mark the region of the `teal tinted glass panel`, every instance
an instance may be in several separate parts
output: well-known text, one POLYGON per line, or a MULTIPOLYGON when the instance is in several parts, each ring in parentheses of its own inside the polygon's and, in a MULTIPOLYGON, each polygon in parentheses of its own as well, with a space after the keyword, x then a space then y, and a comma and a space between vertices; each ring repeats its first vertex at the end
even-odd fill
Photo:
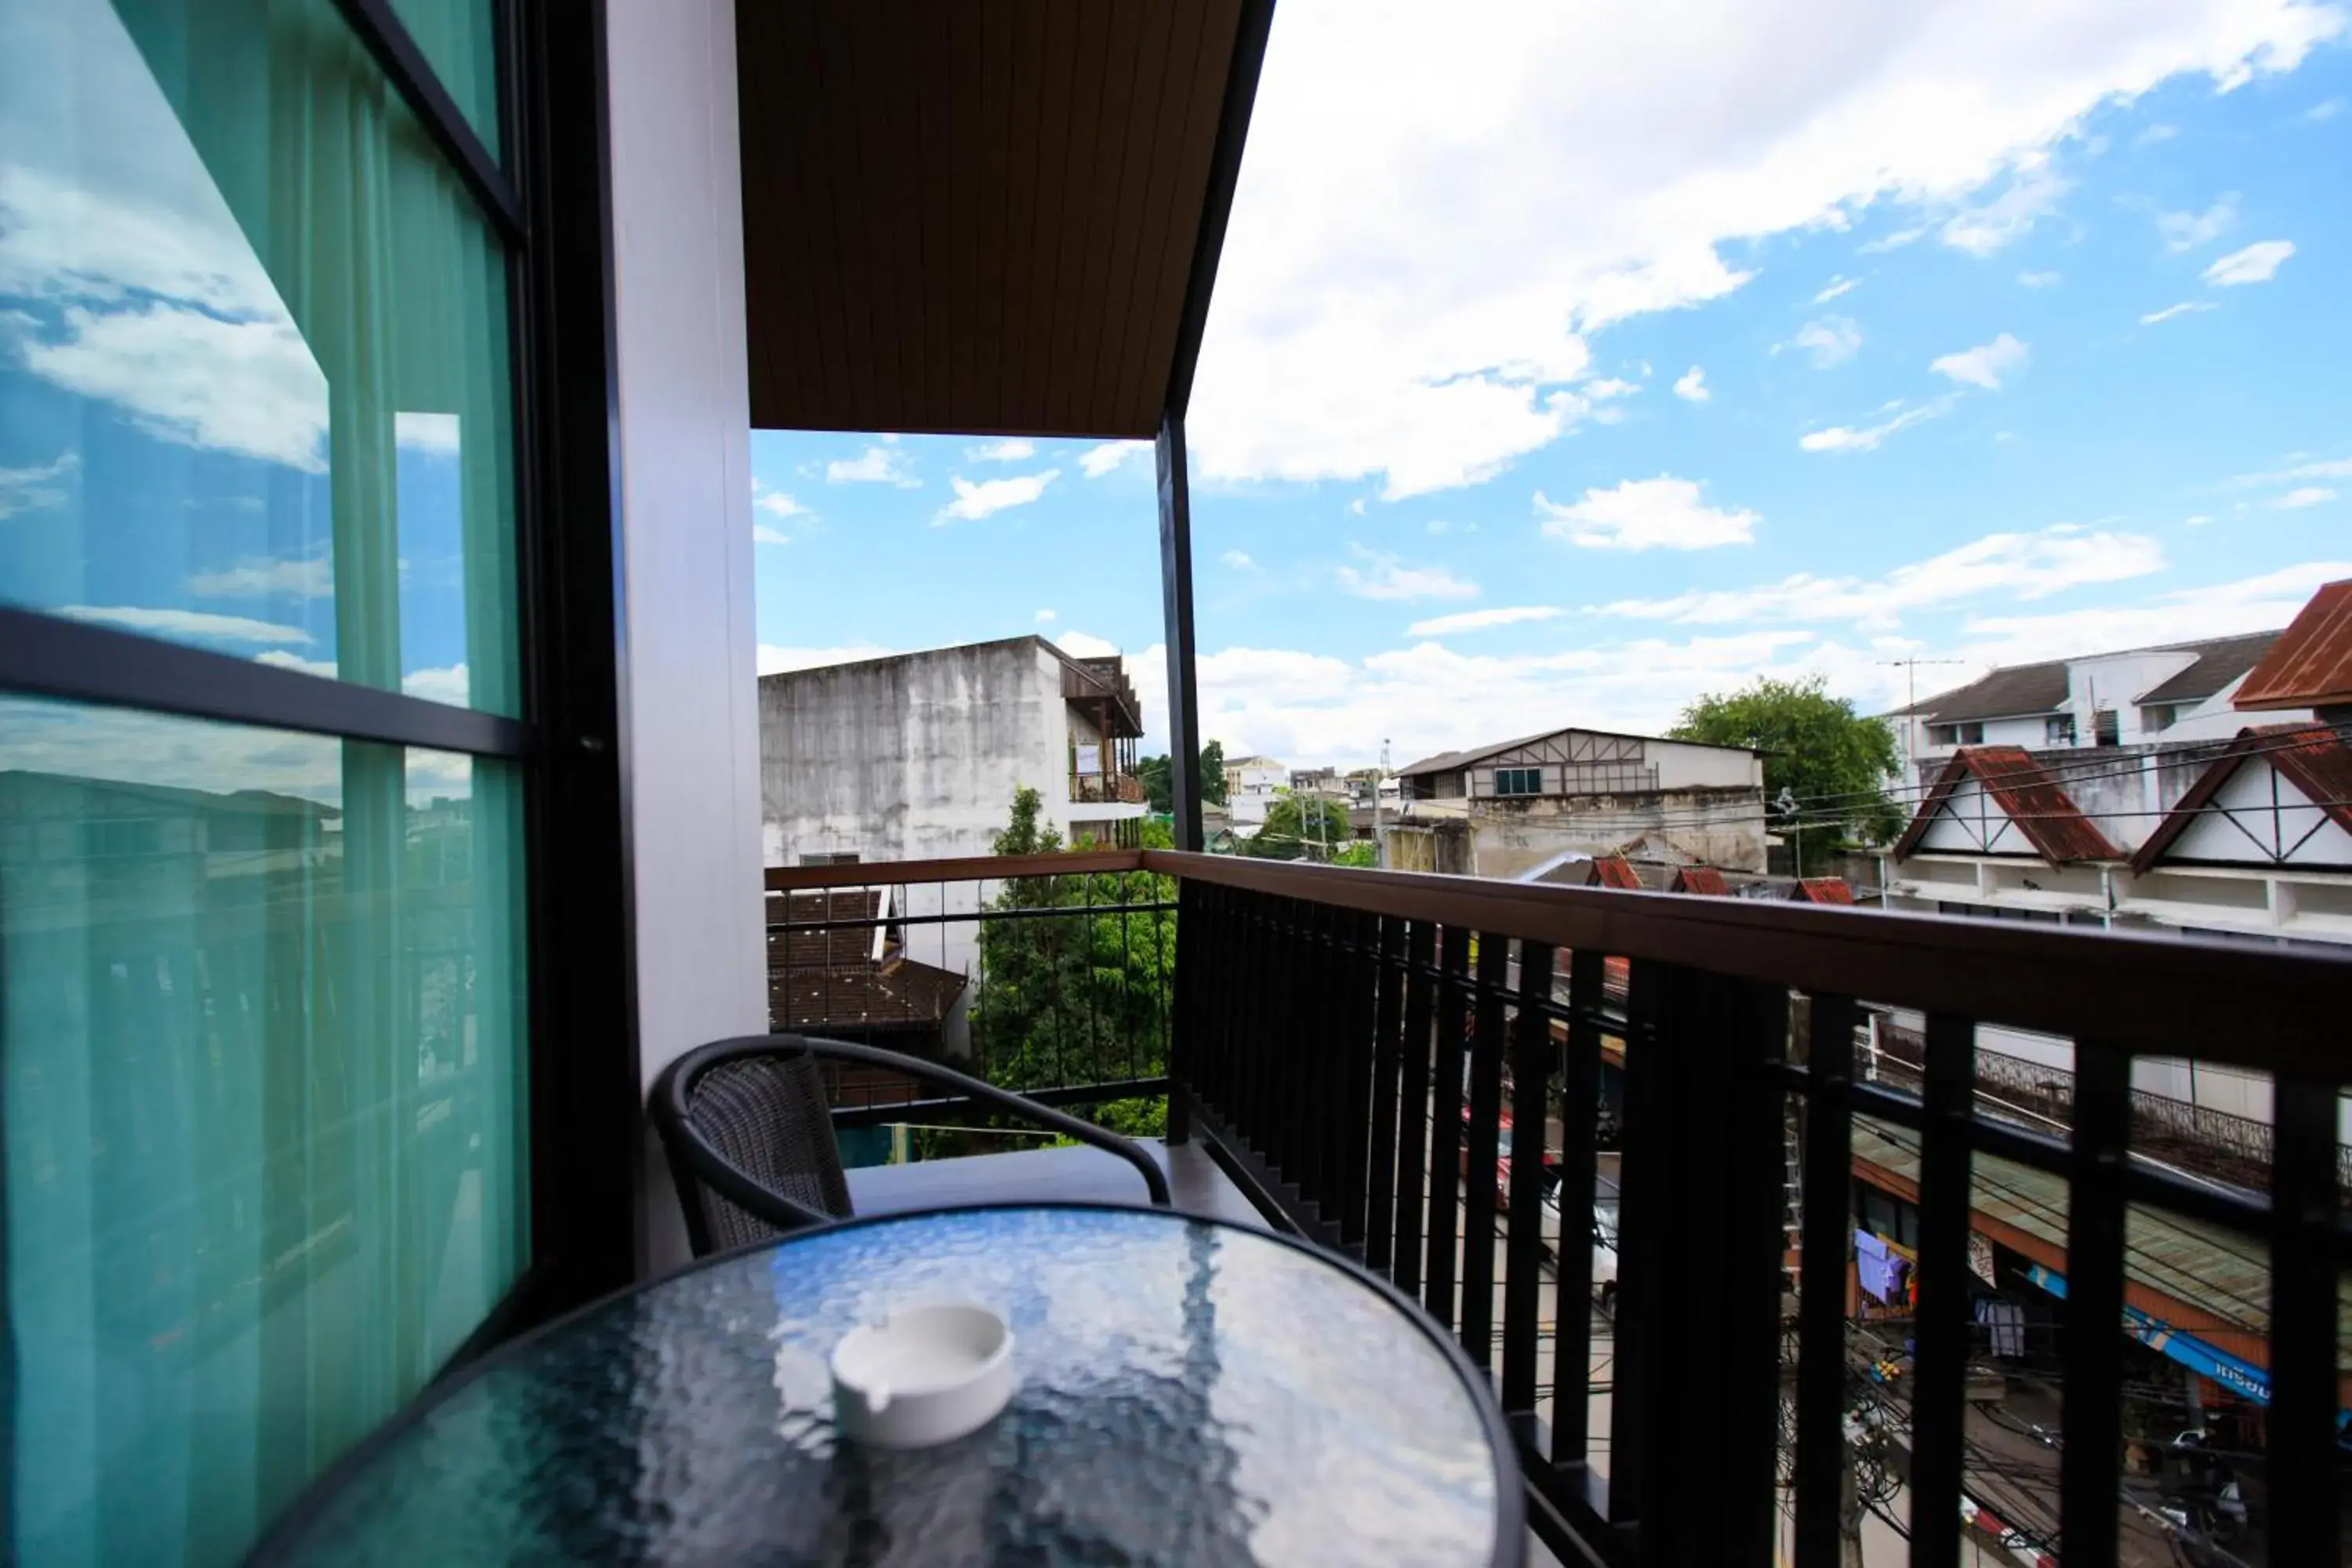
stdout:
POLYGON ((11 1560, 48 1564, 230 1563, 318 1472, 413 1397, 513 1284, 526 1263, 521 801, 510 763, 122 711, 0 697, 0 1045, 5 1047, 6 1309, 14 1357, 11 1560))
POLYGON ((352 681, 514 715, 520 711, 506 258, 461 182, 327 0, 0 0, 0 601, 352 681))
POLYGON ((495 159, 500 156, 499 98, 493 0, 392 0, 392 8, 415 41, 435 75, 465 116, 472 130, 495 159))

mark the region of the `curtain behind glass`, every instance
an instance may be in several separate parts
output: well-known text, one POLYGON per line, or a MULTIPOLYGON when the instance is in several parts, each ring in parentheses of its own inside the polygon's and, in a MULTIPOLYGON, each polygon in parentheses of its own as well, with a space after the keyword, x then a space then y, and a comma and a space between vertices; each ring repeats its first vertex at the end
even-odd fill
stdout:
MULTIPOLYGON (((0 996, 6 1007, 10 1329, 15 1351, 13 1540, 27 1562, 227 1562, 317 1471, 416 1392, 515 1279, 523 1263, 520 793, 510 769, 383 747, 1 700, 0 996)), ((504 257, 425 134, 325 0, 64 0, 76 40, 57 71, 144 67, 326 381, 325 486, 331 521, 332 673, 341 679, 519 712, 504 257), (422 668, 406 641, 460 649, 422 668), (417 549, 440 529, 452 560, 417 549), (418 578, 447 583, 440 613, 418 578)), ((106 413, 87 414, 84 483, 137 455, 106 413)))

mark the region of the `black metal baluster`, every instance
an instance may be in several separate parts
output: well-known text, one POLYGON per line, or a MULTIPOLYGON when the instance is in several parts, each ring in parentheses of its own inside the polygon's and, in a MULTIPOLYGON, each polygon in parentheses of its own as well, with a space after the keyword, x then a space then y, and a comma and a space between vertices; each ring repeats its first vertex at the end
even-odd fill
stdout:
POLYGON ((1377 971, 1366 1196, 1365 1261, 1373 1271, 1385 1273, 1391 1265, 1398 1185, 1398 1121, 1402 1016, 1404 983, 1402 969, 1405 921, 1391 915, 1378 921, 1377 971))
POLYGON ((1591 1373, 1592 1257, 1600 1079, 1601 1014, 1604 1005, 1604 959, 1598 950, 1578 949, 1570 955, 1570 1019, 1562 1075, 1563 1145, 1560 1186, 1561 1237, 1555 1268, 1555 1359, 1551 1456, 1556 1468, 1582 1470, 1587 1462, 1591 1373))
POLYGON ((1318 1226, 1330 1220, 1333 1200, 1325 1157, 1327 1109, 1334 1080, 1329 1071, 1332 1014, 1328 969, 1331 910, 1316 902, 1295 902, 1299 961, 1294 972, 1292 1114, 1297 1138, 1295 1163, 1285 1171, 1297 1184, 1303 1200, 1313 1205, 1318 1226))
POLYGON ((1489 932, 1477 937, 1475 1026, 1469 1042, 1470 1077, 1467 1149, 1465 1157, 1465 1206, 1463 1233, 1461 1339, 1466 1352, 1482 1370, 1494 1364, 1493 1322, 1499 1126, 1509 939, 1489 932))
POLYGON ((1965 1371, 1969 1334, 1967 1237, 1969 1226, 1971 1155, 1969 1136, 1973 1089, 1973 1026, 1966 1019, 1931 1013, 1927 1021, 1919 1186, 1919 1251, 1912 1421, 1910 1560, 1915 1568, 1948 1568, 1959 1550, 1965 1371))
MULTIPOLYGON (((1188 882, 1179 889, 1178 950, 1172 985, 1163 980, 1162 954, 1166 910, 1153 910, 1150 937, 1153 957, 1153 997, 1168 996, 1168 1014, 1164 1020, 1164 1064, 1167 1079, 1166 1142, 1172 1146, 1189 1141, 1192 1098, 1213 1074, 1214 1049, 1206 1037, 1211 1028, 1202 994, 1196 989, 1187 992, 1187 975, 1195 975, 1208 932, 1203 922, 1202 889, 1188 882)), ((1145 877, 1150 890, 1157 879, 1145 877)))
POLYGON ((1454 1324, 1454 1286, 1456 1275, 1457 1195, 1462 1143, 1463 1040, 1467 1015, 1466 984, 1471 932, 1458 925, 1448 925, 1440 935, 1441 969, 1433 1052, 1431 1155, 1428 1174, 1427 1244, 1423 1301, 1433 1316, 1449 1329, 1454 1324))
POLYGON ((2271 1403, 2267 1416, 2271 1542, 2276 1562, 2291 1545, 2294 1562, 2329 1568, 2342 1562, 2336 1441, 2338 1274, 2337 1084, 2326 1079, 2283 1074, 2274 1083, 2274 1138, 2271 1200, 2272 1334, 2271 1403))
POLYGON ((1341 1247, 1362 1258, 1368 1232, 1367 1173, 1371 1136, 1370 1124, 1378 1034, 1374 1018, 1379 982, 1378 951, 1380 922, 1371 915, 1352 911, 1341 917, 1345 942, 1340 964, 1344 984, 1345 1018, 1341 1032, 1344 1093, 1338 1097, 1340 1115, 1338 1140, 1340 1164, 1339 1194, 1341 1247))
POLYGON ((1811 997, 1801 1173, 1801 1236, 1794 1542, 1797 1568, 1841 1568, 1843 1477, 1846 1458, 1843 1427, 1846 1368, 1844 1289, 1850 1251, 1851 1110, 1846 1092, 1851 1084, 1856 1008, 1851 998, 1818 994, 1811 997))
POLYGON ((1425 1195, 1430 1184, 1429 1142, 1433 1075, 1432 1050, 1436 928, 1427 920, 1416 920, 1408 928, 1405 955, 1405 1006, 1401 1058, 1394 1256, 1391 1278, 1408 1295, 1419 1294, 1422 1285, 1425 1195))
POLYGON ((1538 1384, 1537 1362, 1542 1229, 1544 1225, 1543 1181, 1549 1079, 1553 1058, 1549 1015, 1555 952, 1549 945, 1521 942, 1517 1009, 1511 1046, 1514 1133, 1507 1240, 1501 1388, 1504 1409, 1522 1433, 1532 1434, 1538 1384))
POLYGON ((1661 1023, 1663 994, 1679 976, 1663 965, 1635 958, 1629 964, 1619 1184, 1618 1286, 1612 1325, 1613 1360, 1610 1409, 1608 1518, 1614 1526, 1639 1521, 1654 1421, 1637 1370, 1643 1365, 1654 1321, 1662 1312, 1675 1317, 1681 1303, 1661 1299, 1656 1280, 1672 1215, 1654 1188, 1679 1157, 1674 1142, 1687 1134, 1667 1098, 1661 1023))
POLYGON ((2106 1568, 2116 1561, 2120 1478, 2126 1162, 2128 1158, 2130 1062, 2128 1052, 2104 1042, 2081 1041, 2075 1048, 2065 1268, 2067 1292, 2061 1308, 2064 1378, 2062 1398, 2061 1546, 2068 1567, 2106 1568))

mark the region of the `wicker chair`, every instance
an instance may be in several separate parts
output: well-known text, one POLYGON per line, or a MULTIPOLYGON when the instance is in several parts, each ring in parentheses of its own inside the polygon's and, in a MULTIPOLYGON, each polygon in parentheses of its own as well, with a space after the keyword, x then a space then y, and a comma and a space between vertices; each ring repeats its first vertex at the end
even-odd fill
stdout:
POLYGON ((922 1079, 1116 1154, 1139 1171, 1154 1205, 1171 1206, 1170 1188, 1160 1167, 1133 1142, 961 1072, 896 1052, 838 1041, 781 1035, 737 1037, 701 1047, 668 1065, 655 1085, 650 1110, 663 1142, 697 1257, 725 1250, 851 1215, 852 1207, 818 1063, 821 1059, 861 1063, 922 1079))

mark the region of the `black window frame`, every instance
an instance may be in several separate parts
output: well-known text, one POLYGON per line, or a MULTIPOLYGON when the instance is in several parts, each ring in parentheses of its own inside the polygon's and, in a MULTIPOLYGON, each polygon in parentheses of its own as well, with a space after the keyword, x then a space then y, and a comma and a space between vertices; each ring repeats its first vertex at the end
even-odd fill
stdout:
POLYGON ((387 0, 335 0, 343 18, 468 187, 507 252, 516 487, 517 640, 524 694, 520 719, 460 708, 12 606, 0 605, 0 693, 452 752, 515 764, 524 780, 529 1254, 516 1282, 436 1375, 445 1376, 505 1339, 628 1283, 636 1272, 641 1133, 633 949, 622 812, 618 532, 604 0, 494 0, 504 164, 489 153, 387 0))
POLYGON ((1542 795, 1542 769, 1538 766, 1511 766, 1493 769, 1494 791, 1497 797, 1525 797, 1542 795), (1527 787, 1513 787, 1523 784, 1527 787))

